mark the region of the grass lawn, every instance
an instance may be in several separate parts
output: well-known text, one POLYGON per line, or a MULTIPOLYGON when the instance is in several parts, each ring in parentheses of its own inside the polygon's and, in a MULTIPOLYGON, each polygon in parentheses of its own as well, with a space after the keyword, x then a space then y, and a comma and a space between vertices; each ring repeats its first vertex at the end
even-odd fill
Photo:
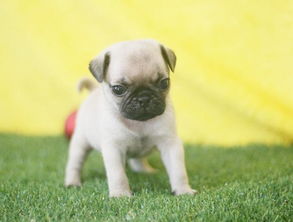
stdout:
POLYGON ((193 145, 186 145, 186 160, 191 186, 201 192, 196 196, 184 196, 176 197, 171 195, 167 176, 157 152, 153 153, 149 160, 153 166, 159 169, 158 173, 152 175, 138 174, 127 171, 134 197, 128 198, 109 199, 105 174, 101 157, 97 152, 93 152, 86 163, 83 175, 84 184, 82 188, 73 188, 67 189, 63 187, 64 168, 67 156, 67 141, 62 137, 28 137, 12 135, 0 135, 0 221, 127 221, 131 220, 136 221, 293 221, 293 147, 254 145, 243 147, 234 147, 227 149, 216 147, 193 145))

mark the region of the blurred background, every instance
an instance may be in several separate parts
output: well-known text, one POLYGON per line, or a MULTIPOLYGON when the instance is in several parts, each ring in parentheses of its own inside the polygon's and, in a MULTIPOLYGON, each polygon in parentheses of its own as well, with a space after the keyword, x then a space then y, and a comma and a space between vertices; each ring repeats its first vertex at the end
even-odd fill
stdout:
POLYGON ((80 95, 76 92, 76 82, 83 76, 91 77, 88 67, 89 61, 104 48, 116 42, 134 39, 153 38, 173 49, 177 56, 177 66, 172 76, 172 95, 176 110, 179 133, 185 142, 210 144, 229 145, 253 143, 285 144, 293 141, 293 95, 292 91, 293 73, 293 1, 287 0, 276 1, 272 0, 220 0, 140 1, 130 0, 110 1, 79 0, 73 1, 61 0, 1 0, 0 15, 0 25, 1 29, 0 44, 0 132, 30 135, 57 135, 63 133, 64 120, 81 102, 87 93, 80 95))

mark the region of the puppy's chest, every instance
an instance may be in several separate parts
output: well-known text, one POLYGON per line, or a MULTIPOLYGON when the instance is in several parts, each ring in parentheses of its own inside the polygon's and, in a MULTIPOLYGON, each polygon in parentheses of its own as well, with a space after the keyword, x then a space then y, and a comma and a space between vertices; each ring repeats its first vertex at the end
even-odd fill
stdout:
POLYGON ((129 140, 128 139, 127 150, 127 156, 130 157, 141 157, 147 154, 153 149, 155 145, 151 140, 150 138, 145 136, 140 136, 142 137, 134 137, 129 140))

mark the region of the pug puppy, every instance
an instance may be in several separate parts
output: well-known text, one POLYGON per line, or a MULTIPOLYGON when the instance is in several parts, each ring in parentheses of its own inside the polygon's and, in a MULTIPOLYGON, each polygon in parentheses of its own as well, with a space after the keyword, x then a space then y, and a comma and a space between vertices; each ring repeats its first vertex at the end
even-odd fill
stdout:
POLYGON ((146 157, 154 148, 158 149, 168 174, 172 191, 176 195, 197 193, 189 186, 185 165, 183 144, 177 134, 173 107, 169 95, 170 82, 169 75, 169 70, 174 72, 176 57, 173 51, 154 40, 138 40, 122 42, 115 44, 103 51, 90 62, 89 69, 100 85, 93 89, 78 111, 75 130, 70 142, 68 161, 66 167, 65 186, 81 186, 81 170, 87 153, 92 149, 100 151, 103 157, 108 183, 110 197, 132 196, 125 170, 125 165, 127 160, 132 170, 139 172, 152 172, 153 168, 148 163, 146 157))

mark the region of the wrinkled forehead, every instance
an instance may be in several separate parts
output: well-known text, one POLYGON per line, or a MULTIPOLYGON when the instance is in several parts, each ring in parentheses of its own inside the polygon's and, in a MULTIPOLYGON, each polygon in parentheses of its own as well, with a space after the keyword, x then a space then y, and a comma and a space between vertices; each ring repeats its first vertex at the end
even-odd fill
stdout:
POLYGON ((159 78, 168 77, 168 69, 160 52, 159 48, 151 47, 143 47, 137 48, 127 48, 116 50, 111 51, 111 59, 108 71, 108 79, 111 83, 115 82, 119 82, 123 81, 129 84, 136 83, 144 83, 153 82, 159 79, 159 78))

